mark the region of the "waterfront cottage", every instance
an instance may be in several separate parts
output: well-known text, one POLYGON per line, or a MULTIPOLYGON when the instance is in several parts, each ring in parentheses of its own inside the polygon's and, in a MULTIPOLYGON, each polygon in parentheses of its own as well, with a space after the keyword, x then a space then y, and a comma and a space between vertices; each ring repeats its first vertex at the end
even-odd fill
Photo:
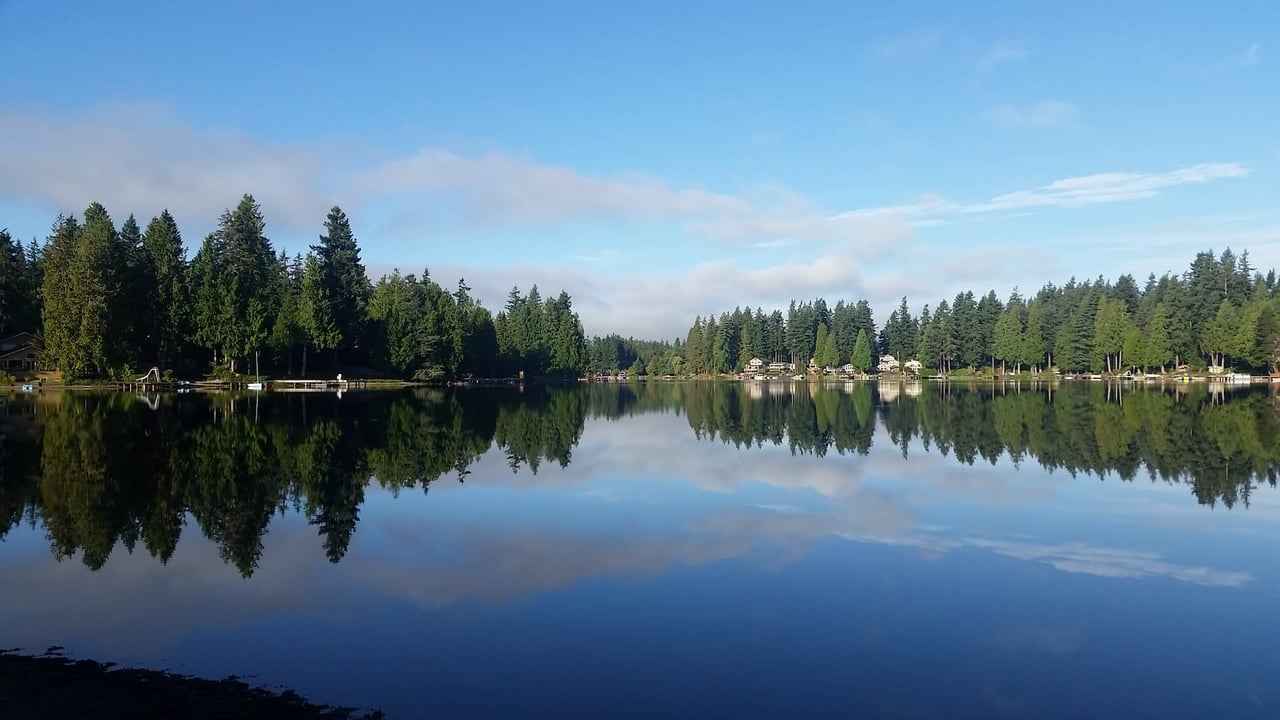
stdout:
POLYGON ((36 369, 37 358, 39 353, 44 350, 44 344, 39 338, 30 333, 21 333, 0 340, 0 370, 11 371, 30 372, 36 369))

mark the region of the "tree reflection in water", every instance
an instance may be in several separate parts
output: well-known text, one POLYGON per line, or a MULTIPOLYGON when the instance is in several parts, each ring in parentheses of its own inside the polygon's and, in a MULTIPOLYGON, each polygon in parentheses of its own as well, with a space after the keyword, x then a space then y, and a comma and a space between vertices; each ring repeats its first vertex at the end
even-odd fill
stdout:
POLYGON ((639 413, 681 413, 698 439, 730 443, 744 450, 769 445, 787 446, 794 454, 868 454, 874 442, 891 442, 906 459, 913 453, 939 453, 963 464, 1034 461, 1051 470, 1186 484, 1201 505, 1247 506, 1257 484, 1275 485, 1280 458, 1280 410, 1269 393, 1254 390, 1224 396, 1202 386, 1132 391, 1102 384, 992 387, 851 384, 832 386, 746 383, 654 383, 648 384, 356 393, 341 398, 293 393, 263 396, 169 395, 144 401, 122 394, 68 393, 10 400, 0 411, 0 539, 21 522, 43 528, 56 558, 79 556, 90 569, 100 569, 118 546, 132 553, 139 543, 162 563, 171 558, 184 528, 192 522, 246 578, 255 571, 263 553, 263 538, 274 515, 299 511, 316 527, 328 560, 341 561, 355 532, 366 489, 372 483, 396 493, 429 486, 447 476, 463 480, 475 462, 495 445, 513 471, 568 465, 589 418, 616 419, 639 413))

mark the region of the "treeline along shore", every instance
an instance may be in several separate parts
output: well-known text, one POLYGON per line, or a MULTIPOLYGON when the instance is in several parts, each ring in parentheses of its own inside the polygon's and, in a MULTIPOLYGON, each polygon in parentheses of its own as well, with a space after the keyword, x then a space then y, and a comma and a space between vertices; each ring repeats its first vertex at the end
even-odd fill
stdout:
POLYGON ((987 374, 1055 369, 1067 372, 1115 373, 1130 370, 1163 372, 1170 369, 1275 371, 1280 361, 1280 300, 1274 268, 1265 274, 1253 268, 1246 252, 1237 257, 1229 248, 1217 256, 1211 251, 1199 252, 1183 274, 1149 275, 1143 286, 1127 273, 1112 281, 1102 278, 1082 282, 1072 279, 1063 286, 1048 284, 1027 299, 1016 290, 1004 301, 992 290, 980 296, 969 290, 927 306, 914 316, 905 297, 878 329, 867 301, 793 301, 786 311, 743 308, 695 319, 684 340, 685 371, 696 373, 743 372, 757 359, 823 367, 850 366, 865 373, 880 364, 877 355, 919 360, 925 372, 987 374))
POLYGON ((142 228, 131 214, 118 228, 102 204, 91 203, 81 217, 59 215, 45 241, 23 244, 0 229, 0 372, 10 377, 39 370, 58 373, 63 380, 130 379, 152 366, 178 377, 223 379, 236 375, 295 377, 350 369, 397 380, 436 381, 520 376, 576 378, 588 375, 699 376, 739 373, 776 361, 791 368, 837 368, 866 372, 876 368, 882 355, 918 361, 921 372, 971 375, 1030 371, 1094 372, 1193 370, 1274 372, 1280 363, 1280 299, 1275 272, 1253 269, 1247 253, 1200 251, 1183 274, 1150 275, 1141 286, 1132 275, 1045 285, 1033 295, 962 292, 913 312, 906 297, 879 325, 867 300, 795 301, 786 309, 742 308, 695 318, 686 335, 673 341, 625 338, 618 333, 587 338, 568 292, 544 297, 537 286, 513 289, 496 315, 477 302, 463 279, 450 291, 429 276, 392 272, 371 283, 347 215, 336 206, 327 214, 317 244, 291 256, 268 239, 262 209, 246 194, 203 239, 191 257, 174 217, 166 210, 142 228), (2 340, 25 334, 29 351, 2 340))
POLYGON ((346 214, 336 206, 327 214, 319 240, 303 255, 277 250, 267 236, 263 213, 253 197, 246 194, 234 209, 227 210, 190 259, 176 220, 167 210, 151 220, 144 231, 131 214, 118 229, 104 206, 93 202, 80 217, 59 215, 45 243, 17 244, 7 231, 0 231, 0 338, 30 332, 38 348, 38 362, 0 367, 0 371, 59 370, 65 380, 129 379, 150 366, 185 377, 276 374, 295 377, 319 370, 331 374, 345 367, 363 368, 395 378, 424 381, 517 374, 575 376, 584 371, 586 343, 580 321, 566 292, 544 299, 535 285, 525 294, 514 287, 504 308, 495 316, 477 302, 462 279, 451 292, 429 277, 393 272, 371 283, 346 214))

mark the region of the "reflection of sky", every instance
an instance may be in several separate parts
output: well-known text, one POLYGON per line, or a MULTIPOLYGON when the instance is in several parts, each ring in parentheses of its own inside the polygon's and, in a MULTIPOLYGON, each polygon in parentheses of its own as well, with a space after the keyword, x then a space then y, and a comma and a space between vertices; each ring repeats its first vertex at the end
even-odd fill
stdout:
POLYGON ((119 548, 101 572, 89 573, 77 561, 53 562, 41 530, 15 530, 0 548, 0 644, 36 647, 59 643, 88 656, 212 675, 251 674, 328 702, 380 705, 399 717, 421 714, 592 716, 774 717, 879 714, 898 717, 1275 716, 1280 695, 1268 669, 1279 657, 1272 606, 1279 595, 1272 560, 1280 501, 1269 487, 1255 492, 1250 510, 1198 507, 1186 486, 1049 473, 1033 462, 967 465, 913 448, 909 462, 880 434, 869 456, 793 457, 785 447, 738 450, 721 442, 698 442, 679 415, 654 414, 589 424, 569 466, 512 473, 497 451, 481 460, 463 485, 444 477, 429 492, 369 490, 350 550, 341 565, 327 563, 314 527, 294 515, 272 523, 259 572, 245 581, 190 524, 169 565, 119 548))

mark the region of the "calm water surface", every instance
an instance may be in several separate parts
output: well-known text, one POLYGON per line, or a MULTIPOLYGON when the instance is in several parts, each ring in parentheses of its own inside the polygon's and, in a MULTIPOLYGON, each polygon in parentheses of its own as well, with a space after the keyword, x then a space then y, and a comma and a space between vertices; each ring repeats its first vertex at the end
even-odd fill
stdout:
POLYGON ((0 647, 64 646, 75 655, 215 677, 234 674, 293 688, 314 701, 384 709, 392 717, 1036 717, 1280 718, 1280 522, 1280 403, 1265 390, 1217 394, 1200 387, 1132 392, 1085 384, 1048 390, 769 386, 726 383, 359 393, 346 395, 10 396, 0 416, 0 647))

